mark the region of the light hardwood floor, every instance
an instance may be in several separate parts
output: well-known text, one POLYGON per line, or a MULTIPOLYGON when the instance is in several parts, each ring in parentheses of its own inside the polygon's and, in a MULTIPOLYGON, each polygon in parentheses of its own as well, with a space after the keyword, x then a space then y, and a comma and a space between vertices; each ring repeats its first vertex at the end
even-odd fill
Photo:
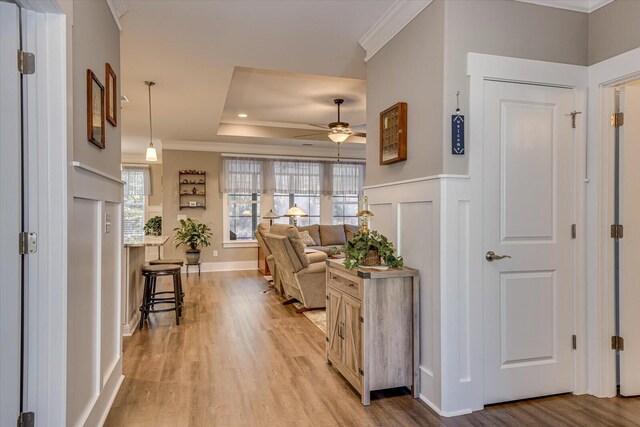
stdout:
POLYGON ((302 315, 296 314, 293 306, 282 306, 277 295, 260 293, 267 285, 258 272, 228 272, 197 275, 183 276, 186 295, 184 315, 180 326, 175 326, 173 313, 152 315, 151 326, 124 341, 124 379, 105 426, 366 426, 373 425, 396 426, 518 426, 627 426, 640 425, 640 399, 598 399, 588 396, 565 395, 495 406, 466 416, 441 419, 423 403, 410 397, 406 391, 396 390, 374 393, 370 407, 362 406, 358 395, 339 374, 325 363, 325 338, 321 331, 302 315))

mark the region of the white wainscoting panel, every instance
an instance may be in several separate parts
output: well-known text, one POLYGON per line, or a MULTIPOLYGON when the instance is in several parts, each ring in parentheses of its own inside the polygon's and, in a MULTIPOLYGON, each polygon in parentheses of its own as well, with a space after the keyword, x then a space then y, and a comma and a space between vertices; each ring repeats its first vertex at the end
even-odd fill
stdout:
POLYGON ((102 425, 123 379, 122 366, 121 325, 120 319, 121 305, 122 251, 123 242, 122 213, 123 183, 117 179, 95 172, 78 164, 73 164, 70 169, 70 217, 68 233, 68 301, 67 328, 68 332, 67 353, 67 426, 102 425), (107 214, 111 223, 109 230, 105 227, 107 214))
POLYGON ((442 416, 452 416, 471 412, 472 381, 473 337, 470 315, 472 308, 470 292, 471 286, 470 277, 477 277, 478 273, 471 275, 469 267, 469 246, 471 229, 469 185, 469 177, 462 176, 441 175, 408 181, 365 187, 365 193, 369 198, 370 208, 375 214, 370 225, 392 240, 405 261, 405 265, 418 269, 420 273, 420 398, 442 416))

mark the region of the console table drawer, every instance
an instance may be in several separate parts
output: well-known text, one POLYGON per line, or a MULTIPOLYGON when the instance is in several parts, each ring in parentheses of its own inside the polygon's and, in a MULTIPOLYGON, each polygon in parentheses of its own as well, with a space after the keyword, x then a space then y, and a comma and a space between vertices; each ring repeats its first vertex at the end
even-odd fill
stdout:
POLYGON ((360 282, 351 280, 340 275, 333 271, 329 271, 329 284, 339 290, 359 300, 361 299, 360 288, 360 282))

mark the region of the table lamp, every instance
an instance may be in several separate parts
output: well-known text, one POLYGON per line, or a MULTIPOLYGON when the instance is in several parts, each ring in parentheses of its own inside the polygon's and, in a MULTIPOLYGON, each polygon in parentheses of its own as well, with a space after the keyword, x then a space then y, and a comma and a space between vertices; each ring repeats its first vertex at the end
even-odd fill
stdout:
POLYGON ((271 208, 262 218, 265 219, 269 220, 269 224, 270 226, 273 225, 273 220, 281 217, 275 213, 271 208))
POLYGON ((362 208, 363 209, 359 211, 357 215, 361 221, 362 225, 362 232, 367 233, 369 232, 368 224, 369 218, 374 216, 373 212, 369 210, 368 198, 366 195, 364 198, 364 202, 362 208))
POLYGON ((287 217, 292 217, 294 222, 294 226, 298 227, 297 226, 297 221, 299 217, 307 217, 308 215, 305 211, 298 207, 297 204, 294 204, 294 207, 290 208, 284 216, 287 217))

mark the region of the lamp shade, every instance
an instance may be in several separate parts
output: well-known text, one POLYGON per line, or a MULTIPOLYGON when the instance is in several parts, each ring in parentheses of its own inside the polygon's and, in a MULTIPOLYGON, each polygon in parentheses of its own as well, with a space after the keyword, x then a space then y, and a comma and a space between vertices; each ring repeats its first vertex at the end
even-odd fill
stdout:
POLYGON ((157 152, 154 146, 152 144, 147 148, 146 155, 146 161, 152 161, 154 162, 158 160, 157 156, 157 152))
POLYGON ((334 142, 338 144, 339 144, 345 141, 352 134, 350 130, 348 129, 341 129, 339 130, 332 130, 328 135, 329 138, 334 142))
POLYGON ((297 204, 294 204, 294 206, 288 210, 286 214, 283 215, 286 217, 306 217, 308 216, 306 212, 302 209, 297 206, 297 204))
POLYGON ((275 213, 271 208, 266 214, 261 217, 264 219, 273 219, 280 218, 280 216, 275 213))

